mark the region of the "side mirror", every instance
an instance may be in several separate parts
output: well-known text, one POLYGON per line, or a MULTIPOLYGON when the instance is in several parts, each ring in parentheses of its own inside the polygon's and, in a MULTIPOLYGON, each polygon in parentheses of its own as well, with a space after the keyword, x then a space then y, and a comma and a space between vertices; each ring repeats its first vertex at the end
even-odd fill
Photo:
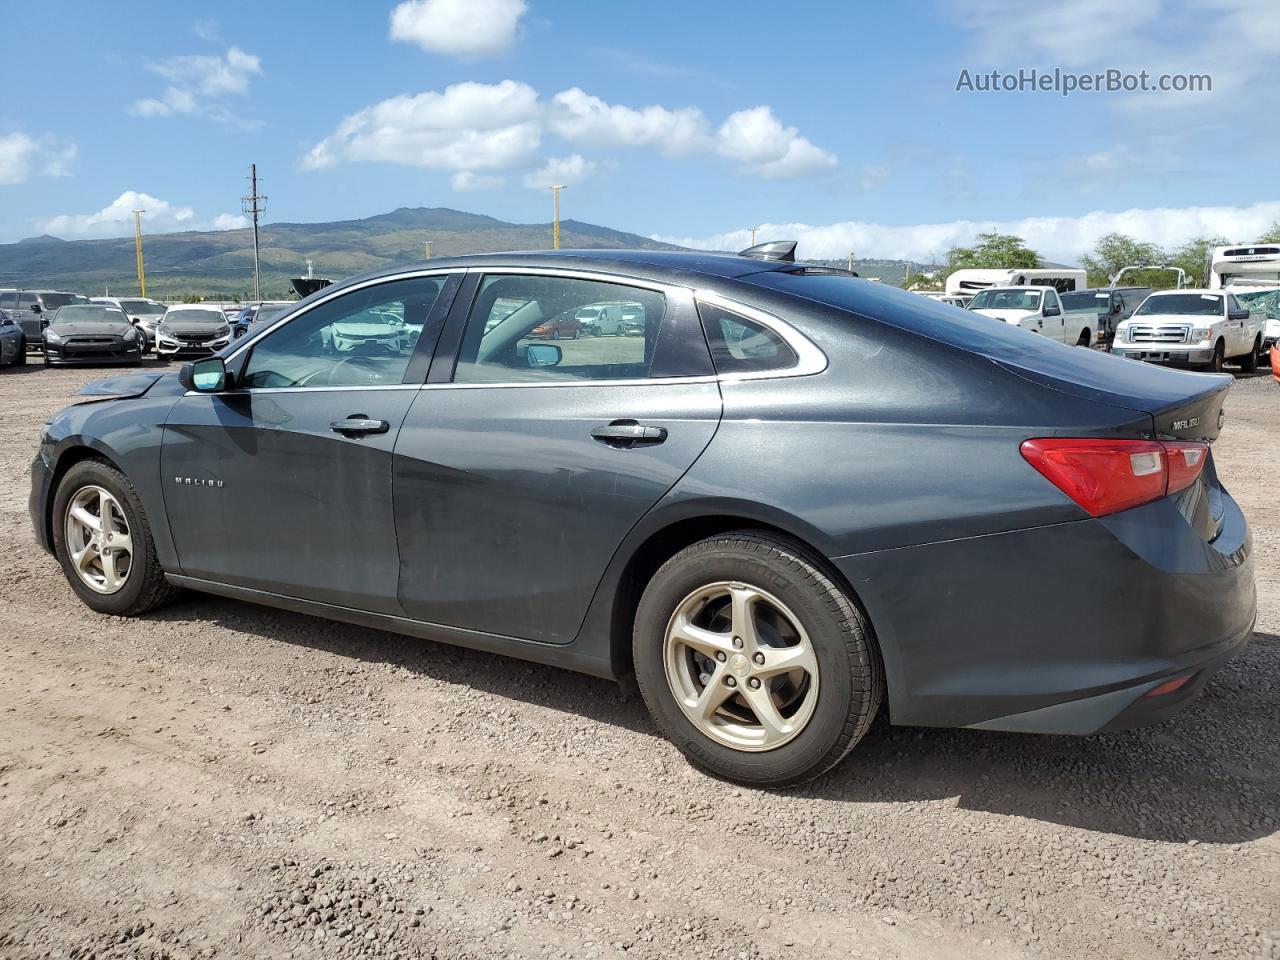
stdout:
POLYGON ((532 368, 555 367, 562 361, 562 350, 557 344, 537 343, 532 343, 527 345, 525 353, 528 367, 532 368))
POLYGON ((1250 315, 1249 310, 1239 310, 1237 311, 1230 311, 1228 314, 1228 320, 1248 320, 1250 315))
POLYGON ((1048 317, 1060 316, 1061 312, 1059 307, 1055 305, 1046 305, 1043 309, 1043 316, 1048 317))
POLYGON ((184 365, 179 372, 179 382, 189 391, 212 393, 226 389, 227 375, 225 364, 221 357, 213 356, 200 359, 184 365))
POLYGON ((42 306, 38 303, 32 303, 29 308, 31 313, 36 314, 40 314, 43 310, 42 306))

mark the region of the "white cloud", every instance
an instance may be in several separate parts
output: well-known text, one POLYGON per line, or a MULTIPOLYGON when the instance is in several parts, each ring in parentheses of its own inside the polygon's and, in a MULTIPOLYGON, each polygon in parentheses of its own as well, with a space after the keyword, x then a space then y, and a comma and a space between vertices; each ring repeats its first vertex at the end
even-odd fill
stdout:
POLYGON ((890 176, 890 169, 884 165, 864 164, 858 170, 858 183, 864 190, 871 190, 877 188, 883 184, 890 176))
POLYGON ((1138 28, 1145 26, 1161 14, 1161 0, 1126 0, 1121 5, 1109 0, 1059 0, 1053 3, 1028 5, 1024 0, 960 0, 952 4, 952 20, 974 34, 978 55, 989 64, 1007 64, 1013 55, 1020 65, 1035 62, 1037 57, 1048 58, 1048 65, 1069 68, 1090 66, 1101 60, 1115 60, 1117 38, 1125 38, 1123 60, 1133 62, 1130 44, 1138 28))
POLYGON ((478 174, 472 171, 464 170, 453 174, 450 179, 452 190, 459 192, 470 192, 497 189, 505 185, 505 177, 497 175, 483 174, 478 174))
POLYGON ((540 168, 527 174, 522 181, 527 188, 538 190, 545 189, 555 185, 571 186, 580 182, 593 173, 597 165, 576 153, 567 157, 550 159, 540 168))
POLYGON ((407 0, 394 7, 390 17, 390 36, 392 40, 416 44, 427 52, 445 54, 465 61, 506 53, 513 46, 520 18, 527 10, 524 0, 407 0))
POLYGON ((24 132, 20 131, 0 136, 0 186, 22 183, 34 174, 53 177, 69 176, 74 166, 77 155, 77 146, 74 140, 44 136, 34 137, 24 132))
POLYGON ((147 65, 148 69, 170 82, 159 96, 139 99, 130 107, 135 114, 147 117, 164 117, 178 115, 201 115, 231 126, 255 126, 260 124, 242 120, 226 106, 226 99, 247 94, 252 78, 262 74, 261 58, 233 46, 223 55, 183 55, 171 57, 147 65))
POLYGON ((209 223, 198 221, 191 206, 177 205, 143 192, 129 190, 124 192, 102 210, 87 214, 62 214, 36 223, 37 231, 68 239, 117 237, 132 235, 134 231, 133 210, 139 209, 145 210, 142 220, 144 233, 160 233, 184 230, 219 229, 233 229, 245 226, 247 222, 243 216, 222 213, 209 223))
POLYGON ((249 227, 251 223, 248 217, 242 214, 236 214, 224 213, 216 216, 209 225, 210 229, 215 230, 230 230, 241 229, 249 227))
POLYGON ((768 178, 785 178, 802 176, 834 168, 838 162, 835 155, 816 146, 793 127, 784 127, 768 106, 758 106, 733 113, 717 131, 716 148, 718 152, 742 163, 742 171, 768 178))
POLYGON ((598 147, 636 147, 653 148, 670 155, 682 155, 706 149, 709 144, 706 118, 697 107, 687 107, 674 110, 654 105, 638 109, 610 104, 575 87, 556 94, 552 99, 548 114, 548 125, 553 132, 565 139, 598 147))
MULTIPOLYGON (((1280 217, 1280 200, 1240 206, 1133 209, 1118 212, 1096 211, 1075 217, 1047 216, 1008 221, 968 221, 900 226, 851 221, 822 225, 800 224, 764 224, 758 228, 758 239, 797 239, 800 257, 827 259, 845 257, 851 249, 860 257, 930 261, 942 257, 951 246, 971 244, 979 233, 993 231, 1016 234, 1049 261, 1075 263, 1106 233, 1119 232, 1168 248, 1195 237, 1222 235, 1233 241, 1250 242, 1280 217)), ((705 237, 657 237, 653 238, 701 249, 739 250, 751 245, 751 230, 739 230, 705 237)))
POLYGON ((342 162, 383 162, 454 171, 502 170, 525 163, 540 146, 541 131, 537 93, 526 84, 505 80, 495 85, 467 82, 447 87, 443 93, 429 92, 416 95, 400 95, 370 106, 344 119, 333 132, 310 151, 300 163, 304 170, 324 169, 342 162))

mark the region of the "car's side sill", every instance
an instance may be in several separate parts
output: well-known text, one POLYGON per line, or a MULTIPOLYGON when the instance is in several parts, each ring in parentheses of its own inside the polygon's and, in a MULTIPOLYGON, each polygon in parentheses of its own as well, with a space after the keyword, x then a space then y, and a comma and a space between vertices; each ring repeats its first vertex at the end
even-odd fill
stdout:
POLYGON ((571 670, 607 679, 617 679, 608 660, 583 655, 576 643, 553 644, 467 630, 293 597, 166 572, 165 577, 173 585, 225 597, 452 645, 503 655, 571 670))

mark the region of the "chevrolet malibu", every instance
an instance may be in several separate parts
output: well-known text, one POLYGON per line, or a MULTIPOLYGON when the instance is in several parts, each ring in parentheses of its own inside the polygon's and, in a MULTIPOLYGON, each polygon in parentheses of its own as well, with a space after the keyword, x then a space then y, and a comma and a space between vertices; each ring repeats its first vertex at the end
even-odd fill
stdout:
POLYGON ((47 425, 34 463, 30 507, 37 540, 58 558, 73 592, 100 614, 140 616, 186 588, 625 680, 633 677, 657 727, 699 768, 749 785, 799 784, 831 768, 860 741, 883 703, 893 723, 1082 735, 1156 721, 1187 705, 1251 634, 1256 604, 1250 536, 1240 509, 1221 483, 1211 454, 1231 378, 1148 367, 1063 343, 828 268, 794 262, 794 245, 774 244, 736 256, 644 251, 593 251, 465 257, 368 274, 315 292, 273 323, 174 373, 125 376, 95 384, 47 425), (638 336, 549 342, 533 332, 598 302, 633 302, 638 336), (422 332, 397 351, 333 352, 333 330, 371 311, 394 314, 422 332))

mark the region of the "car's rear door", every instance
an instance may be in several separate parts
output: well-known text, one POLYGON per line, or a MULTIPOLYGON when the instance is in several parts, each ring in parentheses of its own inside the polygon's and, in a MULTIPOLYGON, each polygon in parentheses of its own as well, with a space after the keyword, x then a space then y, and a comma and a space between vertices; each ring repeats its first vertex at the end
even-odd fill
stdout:
POLYGON ((165 424, 162 456, 165 505, 183 573, 191 577, 381 613, 396 614, 399 565, 392 507, 392 452, 401 423, 429 368, 430 355, 462 275, 426 271, 373 281, 335 293, 248 341, 228 357, 232 388, 216 394, 192 393, 177 401, 165 424), (411 347, 407 338, 365 351, 333 352, 330 333, 334 325, 380 309, 394 309, 413 322, 424 322, 424 332, 411 347))
POLYGON ((719 389, 690 290, 613 276, 529 269, 472 273, 457 300, 428 382, 409 410, 394 453, 395 526, 400 547, 400 603, 409 617, 454 627, 547 642, 568 642, 575 637, 604 569, 628 531, 698 458, 716 432, 722 408, 719 389), (550 343, 525 336, 532 328, 590 304, 624 300, 642 303, 645 331, 639 336, 593 337, 550 343))

